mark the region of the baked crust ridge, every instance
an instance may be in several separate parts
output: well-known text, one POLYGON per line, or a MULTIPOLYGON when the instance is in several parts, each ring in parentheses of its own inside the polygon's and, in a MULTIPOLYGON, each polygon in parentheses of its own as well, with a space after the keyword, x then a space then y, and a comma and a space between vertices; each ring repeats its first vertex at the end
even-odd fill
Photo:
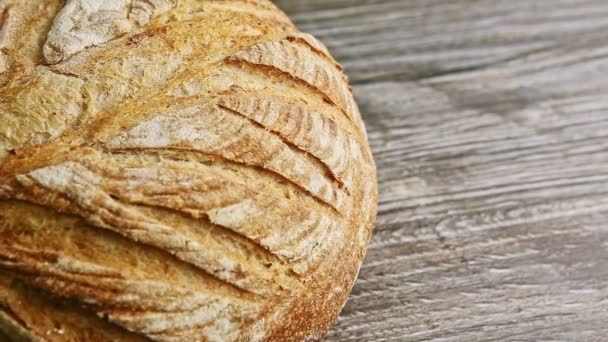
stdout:
POLYGON ((377 210, 376 173, 364 126, 345 74, 320 41, 298 30, 276 6, 265 0, 212 1, 180 0, 113 0, 96 3, 82 0, 6 0, 0 3, 0 248, 0 337, 37 341, 141 341, 319 341, 330 328, 345 303, 366 252, 377 210))

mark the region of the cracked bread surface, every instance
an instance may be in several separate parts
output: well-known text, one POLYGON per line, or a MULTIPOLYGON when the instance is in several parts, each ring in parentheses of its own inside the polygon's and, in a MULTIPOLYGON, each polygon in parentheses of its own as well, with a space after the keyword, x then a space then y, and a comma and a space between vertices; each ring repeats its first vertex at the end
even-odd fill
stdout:
POLYGON ((0 0, 0 337, 30 341, 311 341, 321 339, 334 321, 345 302, 361 265, 375 220, 377 199, 375 167, 361 117, 342 69, 319 40, 298 30, 269 0, 206 1, 202 0, 0 0))

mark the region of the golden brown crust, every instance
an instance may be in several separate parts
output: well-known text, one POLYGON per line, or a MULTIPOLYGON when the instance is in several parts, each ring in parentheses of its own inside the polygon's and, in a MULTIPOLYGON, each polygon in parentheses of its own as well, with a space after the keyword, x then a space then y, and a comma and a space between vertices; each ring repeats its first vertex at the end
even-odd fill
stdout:
POLYGON ((349 293, 366 250, 375 217, 377 196, 375 168, 360 115, 342 69, 316 38, 298 31, 284 14, 268 1, 114 0, 97 3, 69 0, 64 4, 49 0, 5 0, 0 6, 0 116, 7 119, 0 131, 0 336, 42 341, 55 340, 45 332, 56 328, 44 317, 55 316, 66 340, 90 341, 151 339, 161 341, 310 341, 322 338, 336 318, 349 293), (47 8, 33 18, 25 13, 37 6, 47 8), (29 29, 42 39, 24 40, 24 33, 29 29))
POLYGON ((38 290, 28 286, 14 275, 3 270, 0 274, 0 318, 0 332, 4 332, 11 340, 22 341, 79 341, 83 340, 98 341, 114 341, 118 339, 129 342, 138 342, 145 341, 144 337, 126 331, 113 324, 109 324, 98 318, 94 314, 67 301, 59 298, 54 298, 38 290))

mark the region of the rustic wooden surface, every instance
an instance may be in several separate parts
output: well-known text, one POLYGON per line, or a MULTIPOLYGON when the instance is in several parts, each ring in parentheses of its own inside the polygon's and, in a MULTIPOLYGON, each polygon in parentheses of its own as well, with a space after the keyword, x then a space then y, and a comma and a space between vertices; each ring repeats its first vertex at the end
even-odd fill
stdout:
POLYGON ((290 14, 301 28, 321 38, 347 70, 364 116, 377 163, 381 196, 377 228, 352 296, 327 340, 345 341, 608 341, 608 1, 602 0, 461 0, 457 1, 435 0, 283 0, 276 3, 290 14))

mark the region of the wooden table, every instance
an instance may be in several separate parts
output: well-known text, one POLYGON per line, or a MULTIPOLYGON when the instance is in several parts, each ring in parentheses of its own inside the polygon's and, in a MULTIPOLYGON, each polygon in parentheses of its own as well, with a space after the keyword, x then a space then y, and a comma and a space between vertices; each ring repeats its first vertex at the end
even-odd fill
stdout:
POLYGON ((334 0, 283 0, 276 3, 290 14, 301 29, 319 36, 346 68, 366 122, 379 173, 380 205, 377 224, 367 257, 351 297, 328 340, 343 341, 608 341, 608 1, 604 0, 334 0))

